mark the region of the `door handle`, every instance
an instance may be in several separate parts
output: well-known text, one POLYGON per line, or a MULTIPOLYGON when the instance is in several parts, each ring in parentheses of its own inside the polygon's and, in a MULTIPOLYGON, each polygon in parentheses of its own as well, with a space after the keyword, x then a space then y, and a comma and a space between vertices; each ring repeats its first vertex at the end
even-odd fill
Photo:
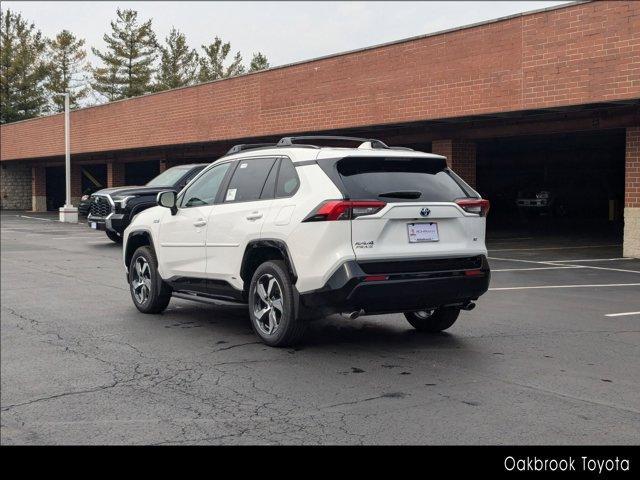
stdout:
POLYGON ((255 220, 259 219, 263 217, 263 214, 260 212, 253 212, 245 217, 248 220, 255 220))
POLYGON ((208 223, 205 220, 201 219, 197 221, 192 224, 196 227, 202 227, 206 225, 208 223))

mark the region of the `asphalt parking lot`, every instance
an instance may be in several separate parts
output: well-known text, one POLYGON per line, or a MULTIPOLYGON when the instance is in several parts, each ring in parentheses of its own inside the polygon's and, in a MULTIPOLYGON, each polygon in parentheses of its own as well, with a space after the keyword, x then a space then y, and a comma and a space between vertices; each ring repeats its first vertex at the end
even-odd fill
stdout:
POLYGON ((312 323, 303 346, 295 349, 271 349, 256 340, 242 309, 213 307, 174 299, 164 315, 140 315, 131 302, 120 258, 120 247, 83 225, 64 225, 33 213, 3 212, 1 219, 1 444, 293 444, 629 444, 638 442, 640 429, 640 313, 640 284, 640 259, 621 259, 621 245, 600 239, 507 237, 490 243, 491 289, 471 312, 464 312, 448 333, 430 336, 413 331, 401 315, 362 317, 352 322, 336 316, 312 323))

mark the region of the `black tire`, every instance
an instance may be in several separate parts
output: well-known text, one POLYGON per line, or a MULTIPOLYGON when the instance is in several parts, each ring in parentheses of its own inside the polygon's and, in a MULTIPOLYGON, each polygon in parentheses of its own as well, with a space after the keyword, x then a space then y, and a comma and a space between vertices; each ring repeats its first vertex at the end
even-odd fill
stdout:
MULTIPOLYGON (((140 312, 153 314, 160 313, 165 310, 169 303, 171 298, 171 290, 162 279, 158 273, 157 266, 158 265, 155 253, 151 247, 147 246, 137 248, 133 255, 129 267, 129 283, 131 296, 134 304, 140 312), (147 264, 149 271, 149 281, 145 283, 142 289, 148 292, 145 296, 139 287, 137 291, 133 284, 140 278, 136 265, 139 261, 142 265, 147 264)), ((144 275, 146 277, 146 269, 144 275)))
POLYGON ((455 308, 438 308, 430 311, 409 312, 404 314, 408 322, 417 330, 430 333, 435 333, 443 331, 449 328, 454 324, 458 317, 461 309, 455 308))
POLYGON ((118 244, 121 244, 122 242, 122 237, 118 235, 117 234, 117 233, 107 230, 106 229, 106 234, 109 239, 118 244))
POLYGON ((251 280, 248 302, 249 306, 249 314, 253 330, 265 344, 275 347, 284 347, 294 345, 300 341, 304 333, 306 322, 298 316, 298 296, 284 262, 277 260, 272 260, 259 265, 251 280), (269 299, 269 304, 262 300, 265 296, 269 299), (275 279, 276 283, 271 285, 271 278, 275 279), (259 289, 259 282, 262 286, 262 295, 259 289), (257 316, 258 312, 263 312, 262 316, 257 316), (269 330, 273 324, 273 330, 269 334, 269 330), (279 312, 277 305, 283 307, 279 312), (273 321, 270 320, 273 313, 273 321))

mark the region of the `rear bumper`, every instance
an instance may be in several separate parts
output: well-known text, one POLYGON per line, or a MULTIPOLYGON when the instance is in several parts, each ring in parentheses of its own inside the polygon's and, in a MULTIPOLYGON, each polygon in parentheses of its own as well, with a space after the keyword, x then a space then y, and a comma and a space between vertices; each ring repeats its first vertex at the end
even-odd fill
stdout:
POLYGON ((354 261, 349 261, 341 265, 323 288, 300 295, 302 305, 311 310, 325 314, 362 310, 367 314, 400 312, 421 310, 448 305, 463 305, 478 298, 488 290, 490 279, 490 270, 486 257, 482 255, 479 259, 480 267, 466 270, 432 270, 419 272, 380 274, 371 275, 364 272, 361 265, 354 261))
POLYGON ((551 202, 547 199, 518 199, 516 202, 518 208, 533 209, 538 210, 547 209, 551 206, 551 202))

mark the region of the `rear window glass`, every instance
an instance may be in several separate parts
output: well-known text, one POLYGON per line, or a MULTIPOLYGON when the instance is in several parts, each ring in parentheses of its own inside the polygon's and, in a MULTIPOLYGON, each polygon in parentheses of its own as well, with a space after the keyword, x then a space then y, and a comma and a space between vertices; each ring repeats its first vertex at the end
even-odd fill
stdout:
POLYGON ((335 166, 350 198, 355 199, 379 199, 389 202, 414 201, 450 202, 460 198, 473 196, 463 186, 455 180, 441 160, 433 161, 427 158, 351 158, 341 159, 335 166))

